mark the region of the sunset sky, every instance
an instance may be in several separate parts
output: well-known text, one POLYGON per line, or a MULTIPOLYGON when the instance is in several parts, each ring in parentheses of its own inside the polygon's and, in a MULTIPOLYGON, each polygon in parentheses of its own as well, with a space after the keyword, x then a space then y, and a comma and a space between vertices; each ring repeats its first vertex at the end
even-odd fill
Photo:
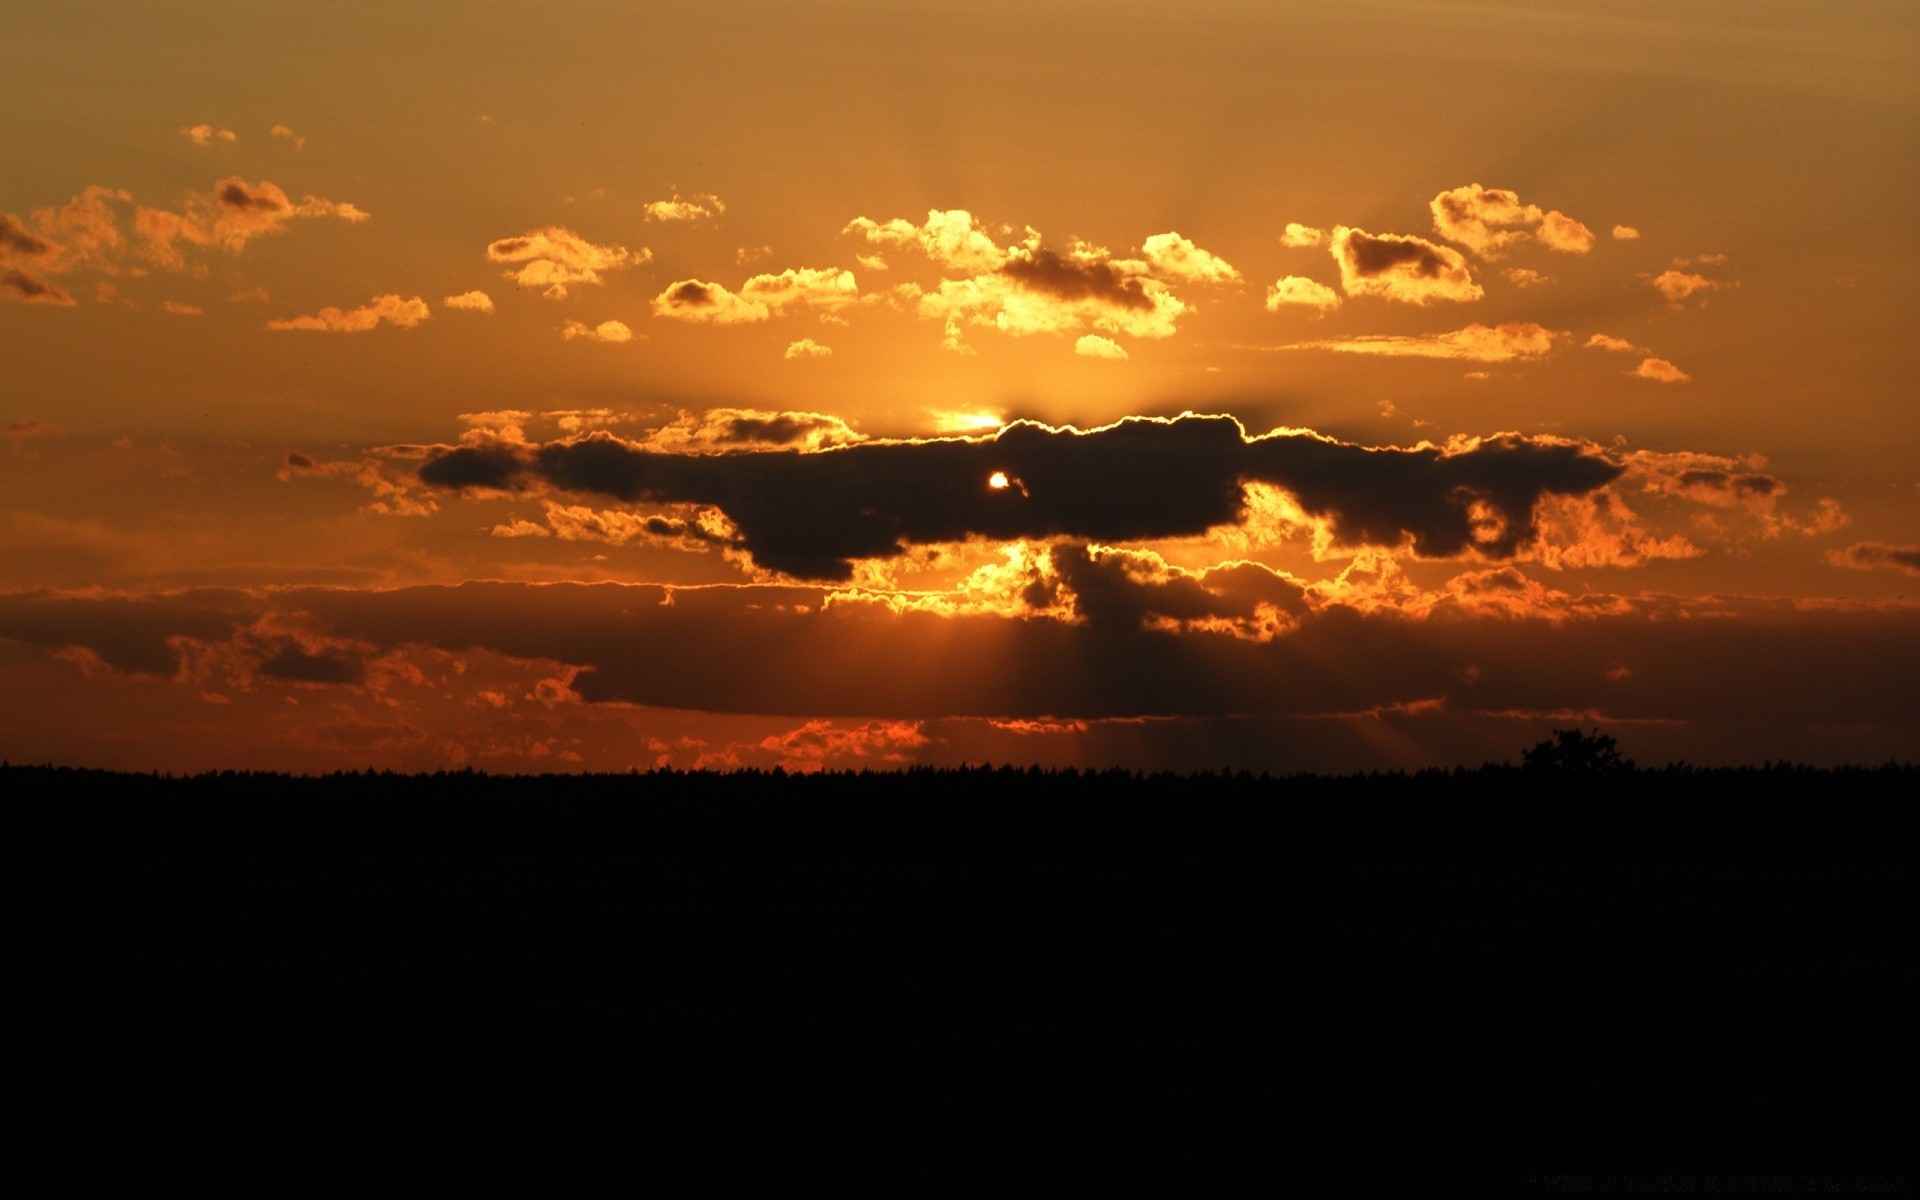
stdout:
POLYGON ((1920 759, 1920 7, 1901 3, 912 2, 138 4, 71 0, 10 13, 0 109, 0 758, 146 769, 868 767, 974 762, 1338 771, 1506 760, 1556 727, 1602 727, 1641 763, 1920 759))

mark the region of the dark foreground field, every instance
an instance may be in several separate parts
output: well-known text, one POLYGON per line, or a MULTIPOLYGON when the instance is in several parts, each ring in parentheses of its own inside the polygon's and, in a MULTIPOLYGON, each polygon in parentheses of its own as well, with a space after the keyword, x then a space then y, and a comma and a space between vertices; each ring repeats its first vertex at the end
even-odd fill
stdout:
POLYGON ((816 1182, 861 1193, 1161 1191, 1298 1195, 1553 1194, 1570 1189, 1900 1195, 1914 1127, 1914 801, 1920 770, 1571 773, 1509 769, 1331 780, 973 771, 877 776, 646 775, 581 778, 205 776, 188 780, 0 767, 0 806, 27 939, 15 1077, 36 1115, 19 1138, 75 1193, 111 1176, 126 1192, 469 1194, 596 1192, 610 1169, 633 1189, 675 1195, 788 1194, 816 1182))

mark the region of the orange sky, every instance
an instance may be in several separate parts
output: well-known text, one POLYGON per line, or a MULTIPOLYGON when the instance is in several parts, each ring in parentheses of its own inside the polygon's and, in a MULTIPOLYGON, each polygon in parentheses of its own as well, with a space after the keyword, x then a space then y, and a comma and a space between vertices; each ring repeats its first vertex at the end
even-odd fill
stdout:
POLYGON ((610 4, 166 6, 72 3, 13 16, 0 99, 0 631, 0 757, 147 768, 479 765, 494 770, 990 761, 1337 770, 1505 759, 1555 726, 1603 725, 1644 762, 1919 757, 1920 357, 1911 264, 1920 258, 1920 20, 1909 4, 1191 4, 712 4, 663 13, 610 4))

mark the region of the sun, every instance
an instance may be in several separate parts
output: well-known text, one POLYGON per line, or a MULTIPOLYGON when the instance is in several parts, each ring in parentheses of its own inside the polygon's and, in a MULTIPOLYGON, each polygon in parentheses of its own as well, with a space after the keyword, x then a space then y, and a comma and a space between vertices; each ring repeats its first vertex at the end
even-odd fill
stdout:
POLYGON ((1004 471, 995 471, 988 477, 988 487, 998 490, 1009 488, 1010 484, 1009 476, 1004 471))

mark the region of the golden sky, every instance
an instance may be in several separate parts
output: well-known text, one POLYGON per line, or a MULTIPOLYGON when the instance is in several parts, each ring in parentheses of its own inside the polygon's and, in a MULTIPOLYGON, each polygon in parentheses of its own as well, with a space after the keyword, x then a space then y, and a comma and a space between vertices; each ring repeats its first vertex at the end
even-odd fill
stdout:
POLYGON ((659 765, 860 766, 970 762, 1341 770, 1507 759, 1554 727, 1602 725, 1643 762, 1920 758, 1920 306, 1920 11, 1909 4, 1697 3, 819 3, 164 6, 79 1, 10 15, 0 121, 0 757, 126 767, 621 769, 659 765))

